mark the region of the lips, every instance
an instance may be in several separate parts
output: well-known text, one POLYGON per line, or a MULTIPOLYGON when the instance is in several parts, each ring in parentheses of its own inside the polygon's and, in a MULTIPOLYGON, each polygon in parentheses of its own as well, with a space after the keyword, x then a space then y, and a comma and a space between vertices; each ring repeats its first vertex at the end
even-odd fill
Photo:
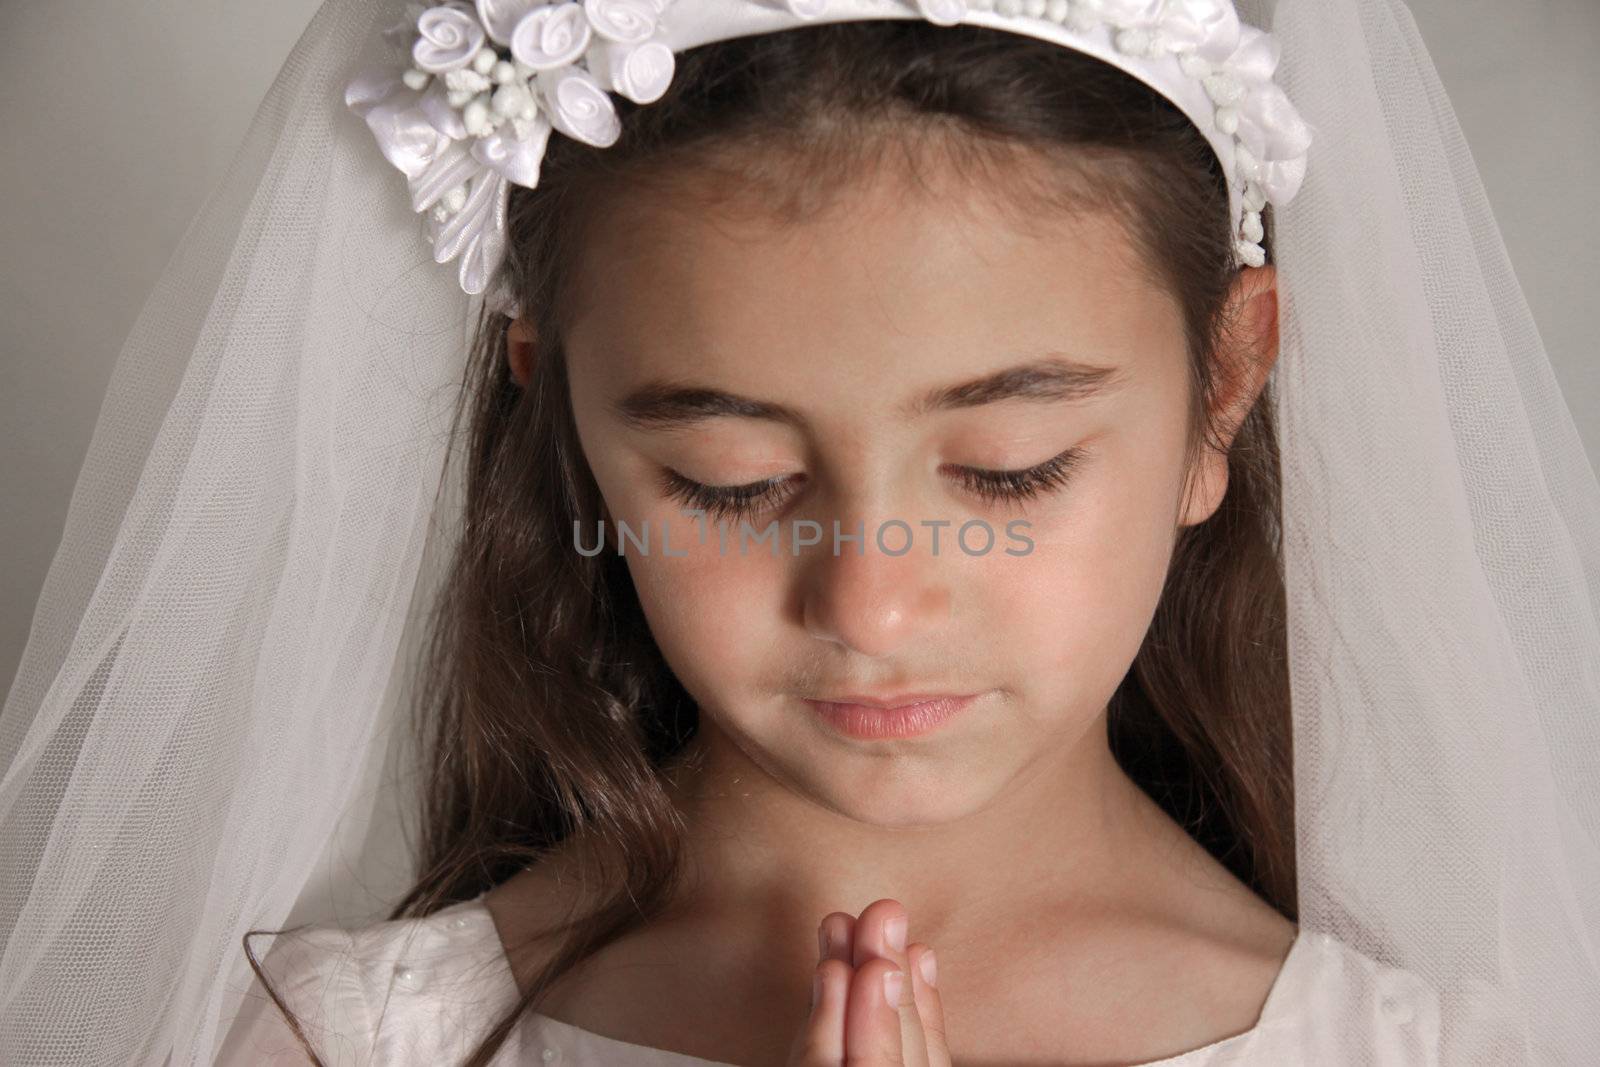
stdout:
POLYGON ((914 737, 931 732, 975 702, 983 694, 933 695, 931 699, 916 700, 914 694, 883 698, 854 694, 847 700, 806 699, 805 703, 835 732, 859 740, 880 740, 914 737), (878 703, 864 703, 874 699, 878 703), (899 701, 889 705, 885 701, 899 701))
POLYGON ((817 700, 836 704, 855 705, 885 709, 903 708, 912 705, 940 701, 956 701, 963 700, 976 694, 949 692, 921 692, 917 693, 903 693, 890 696, 876 696, 869 694, 844 694, 813 698, 817 700))

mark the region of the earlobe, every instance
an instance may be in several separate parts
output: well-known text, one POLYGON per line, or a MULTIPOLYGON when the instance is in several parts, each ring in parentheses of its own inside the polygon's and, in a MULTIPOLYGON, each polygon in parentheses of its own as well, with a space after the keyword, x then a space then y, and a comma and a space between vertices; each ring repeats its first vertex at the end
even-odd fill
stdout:
POLYGON ((531 327, 523 317, 511 321, 507 329, 507 357, 512 377, 519 387, 525 388, 530 377, 534 351, 535 338, 531 327))
POLYGON ((1206 447, 1192 469, 1186 485, 1178 525, 1184 527, 1198 525, 1208 520, 1217 510, 1225 496, 1229 478, 1227 454, 1206 447))

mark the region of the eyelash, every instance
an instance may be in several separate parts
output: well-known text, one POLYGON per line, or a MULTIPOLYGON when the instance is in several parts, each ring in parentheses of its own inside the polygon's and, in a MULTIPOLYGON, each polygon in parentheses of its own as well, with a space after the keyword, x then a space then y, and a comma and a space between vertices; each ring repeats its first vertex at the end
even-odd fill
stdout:
MULTIPOLYGON (((992 470, 968 467, 954 468, 963 487, 989 503, 1025 501, 1051 489, 1065 486, 1083 459, 1085 449, 1074 447, 1033 467, 1020 470, 992 470)), ((736 486, 713 486, 687 479, 673 470, 664 469, 662 479, 665 490, 670 496, 705 512, 709 518, 747 517, 757 513, 777 496, 786 478, 777 478, 736 486)))
POLYGON ((989 502, 1013 502, 1031 499, 1048 490, 1065 486, 1081 462, 1085 450, 1076 446, 1031 468, 1020 470, 988 470, 977 468, 957 467, 958 476, 966 488, 989 502))

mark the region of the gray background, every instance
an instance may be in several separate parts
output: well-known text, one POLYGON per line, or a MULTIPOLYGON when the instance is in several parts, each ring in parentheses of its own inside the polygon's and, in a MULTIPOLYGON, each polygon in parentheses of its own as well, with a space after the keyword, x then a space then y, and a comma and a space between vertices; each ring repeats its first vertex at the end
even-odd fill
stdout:
MULTIPOLYGON (((0 102, 7 137, 0 168, 5 254, 0 260, 0 438, 8 455, 0 475, 0 540, 6 564, 0 571, 0 680, 9 688, 119 345, 201 199, 220 176, 274 74, 317 6, 316 0, 55 0, 46 2, 0 4, 0 102)), ((1600 366, 1582 326, 1600 276, 1600 228, 1591 199, 1600 185, 1600 4, 1593 0, 1414 0, 1410 6, 1465 130, 1517 272, 1592 460, 1600 468, 1600 366)))

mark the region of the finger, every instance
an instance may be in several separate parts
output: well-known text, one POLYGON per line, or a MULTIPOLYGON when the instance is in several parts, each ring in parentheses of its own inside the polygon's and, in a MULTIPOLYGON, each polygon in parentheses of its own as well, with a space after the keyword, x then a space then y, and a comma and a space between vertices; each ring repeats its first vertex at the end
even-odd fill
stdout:
POLYGON ((852 974, 850 966, 837 958, 821 961, 814 970, 813 981, 814 999, 809 1017, 791 1045, 787 1067, 838 1067, 844 1060, 846 1044, 845 1029, 852 974))
POLYGON ((897 901, 890 898, 882 898, 868 905, 862 912, 854 927, 852 964, 858 968, 870 959, 880 957, 888 960, 903 971, 907 965, 906 949, 909 919, 906 909, 897 901))
POLYGON ((819 925, 819 941, 821 949, 820 959, 834 958, 839 959, 854 967, 854 933, 856 925, 856 917, 846 912, 836 911, 824 917, 819 925))
POLYGON ((937 988, 937 962, 931 946, 918 942, 907 947, 910 964, 907 972, 912 981, 912 992, 917 1015, 920 1021, 924 1039, 928 1067, 951 1067, 952 1061, 949 1049, 941 998, 937 988))
MULTIPOLYGON (((902 973, 908 973, 909 961, 906 942, 909 918, 903 905, 889 897, 871 903, 862 913, 856 924, 855 961, 858 970, 868 959, 877 958, 888 960, 902 973)), ((913 996, 911 984, 908 979, 904 984, 900 1007, 902 1039, 901 1044, 905 1063, 920 1065, 926 1062, 926 1040, 913 996)))
POLYGON ((817 927, 818 947, 818 966, 814 968, 811 1004, 807 1020, 791 1045, 789 1064, 793 1067, 800 1065, 824 1064, 828 1067, 838 1067, 844 1053, 844 1024, 850 984, 853 973, 850 957, 854 917, 847 912, 833 912, 823 918, 817 927), (833 966, 823 966, 833 960, 833 966))
POLYGON ((921 1061, 907 1058, 903 1048, 901 1003, 910 996, 905 987, 906 975, 889 960, 877 956, 856 969, 850 987, 845 1023, 845 1053, 843 1062, 852 1067, 898 1067, 902 1065, 920 1065, 921 1061))

